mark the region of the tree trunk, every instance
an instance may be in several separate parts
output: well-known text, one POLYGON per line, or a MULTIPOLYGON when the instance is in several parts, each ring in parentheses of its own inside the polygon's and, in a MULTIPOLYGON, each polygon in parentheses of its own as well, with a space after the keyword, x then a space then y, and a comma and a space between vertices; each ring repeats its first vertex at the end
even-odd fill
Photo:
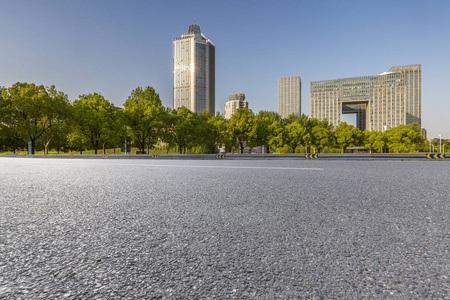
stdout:
POLYGON ((50 140, 45 143, 44 144, 44 155, 48 155, 48 145, 49 147, 50 140))

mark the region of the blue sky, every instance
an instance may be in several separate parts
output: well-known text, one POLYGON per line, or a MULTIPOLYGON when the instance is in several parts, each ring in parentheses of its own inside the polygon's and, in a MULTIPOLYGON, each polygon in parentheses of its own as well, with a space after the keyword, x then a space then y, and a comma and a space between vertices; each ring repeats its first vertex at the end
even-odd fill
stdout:
POLYGON ((0 86, 10 86, 17 81, 56 86, 58 90, 68 93, 70 100, 77 99, 80 94, 99 92, 117 106, 121 106, 133 89, 139 86, 153 86, 159 94, 165 106, 172 107, 172 40, 186 32, 195 19, 202 31, 216 46, 216 110, 223 112, 223 105, 231 93, 244 92, 251 108, 256 112, 260 110, 277 110, 277 77, 299 75, 302 79, 302 112, 309 114, 309 81, 372 75, 382 73, 397 65, 422 64, 422 125, 428 130, 429 138, 441 135, 450 139, 450 1, 211 1, 48 1, 35 1, 1 1, 0 6, 0 86))

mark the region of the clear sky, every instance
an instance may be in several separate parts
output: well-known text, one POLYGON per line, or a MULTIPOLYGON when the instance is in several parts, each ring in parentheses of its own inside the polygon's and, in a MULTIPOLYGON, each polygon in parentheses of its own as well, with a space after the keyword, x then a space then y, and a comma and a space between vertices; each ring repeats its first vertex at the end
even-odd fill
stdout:
POLYGON ((195 19, 201 30, 216 46, 216 110, 223 113, 223 105, 231 93, 244 92, 253 112, 278 109, 278 77, 300 75, 302 80, 302 112, 309 115, 309 82, 313 81, 380 74, 397 65, 422 64, 422 126, 427 129, 429 139, 441 134, 450 139, 450 1, 277 1, 161 1, 98 1, 92 0, 40 1, 14 1, 2 0, 0 4, 0 86, 10 86, 17 81, 56 86, 74 101, 81 94, 98 92, 117 106, 121 106, 133 89, 139 86, 152 86, 159 93, 164 105, 172 108, 172 41, 186 32, 195 19))

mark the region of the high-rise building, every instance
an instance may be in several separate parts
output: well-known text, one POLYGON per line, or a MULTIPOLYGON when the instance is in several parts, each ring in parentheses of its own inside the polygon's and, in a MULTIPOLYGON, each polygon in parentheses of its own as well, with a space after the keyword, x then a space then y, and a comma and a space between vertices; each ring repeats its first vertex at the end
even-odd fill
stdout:
POLYGON ((392 67, 389 71, 373 76, 369 76, 310 82, 310 116, 321 120, 326 119, 336 126, 341 122, 343 114, 356 114, 356 124, 359 129, 379 130, 383 131, 396 126, 410 124, 415 122, 421 125, 421 64, 416 65, 398 66, 392 67))
POLYGON ((194 112, 200 113, 206 110, 215 115, 215 45, 200 32, 200 27, 195 24, 189 26, 188 33, 176 38, 173 43, 173 108, 176 109, 183 106, 194 112))
POLYGON ((238 108, 248 108, 248 103, 245 99, 245 94, 243 93, 238 93, 234 94, 229 95, 229 101, 224 104, 224 111, 225 119, 230 119, 233 114, 235 113, 238 108))
POLYGON ((290 114, 301 115, 301 80, 300 76, 293 76, 289 77, 282 77, 278 79, 278 112, 283 118, 287 118, 290 114))

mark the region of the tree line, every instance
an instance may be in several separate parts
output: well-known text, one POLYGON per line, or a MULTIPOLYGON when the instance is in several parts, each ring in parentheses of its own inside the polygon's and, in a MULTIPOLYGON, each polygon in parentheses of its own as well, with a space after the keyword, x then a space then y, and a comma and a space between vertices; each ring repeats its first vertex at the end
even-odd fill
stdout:
POLYGON ((159 96, 152 87, 139 87, 133 90, 124 103, 122 108, 116 107, 101 95, 97 93, 80 95, 74 102, 69 101, 68 96, 53 86, 47 87, 39 85, 18 82, 7 88, 0 87, 0 151, 14 151, 26 148, 30 141, 33 154, 36 149, 43 150, 46 155, 51 148, 59 152, 94 150, 95 154, 101 149, 104 155, 107 148, 115 148, 123 142, 126 136, 130 136, 133 145, 143 151, 149 151, 157 145, 164 144, 167 150, 176 149, 181 154, 196 151, 203 153, 216 153, 220 148, 227 152, 236 151, 243 153, 245 147, 251 148, 264 145, 266 152, 292 153, 331 152, 344 152, 351 147, 364 147, 373 152, 382 152, 385 148, 392 152, 404 152, 427 151, 428 147, 417 124, 403 125, 384 131, 362 131, 342 121, 336 128, 326 120, 319 120, 303 115, 293 115, 283 119, 278 113, 270 111, 260 111, 256 114, 246 108, 238 109, 229 121, 221 113, 213 115, 207 112, 197 114, 185 108, 173 109, 164 107, 159 96))

